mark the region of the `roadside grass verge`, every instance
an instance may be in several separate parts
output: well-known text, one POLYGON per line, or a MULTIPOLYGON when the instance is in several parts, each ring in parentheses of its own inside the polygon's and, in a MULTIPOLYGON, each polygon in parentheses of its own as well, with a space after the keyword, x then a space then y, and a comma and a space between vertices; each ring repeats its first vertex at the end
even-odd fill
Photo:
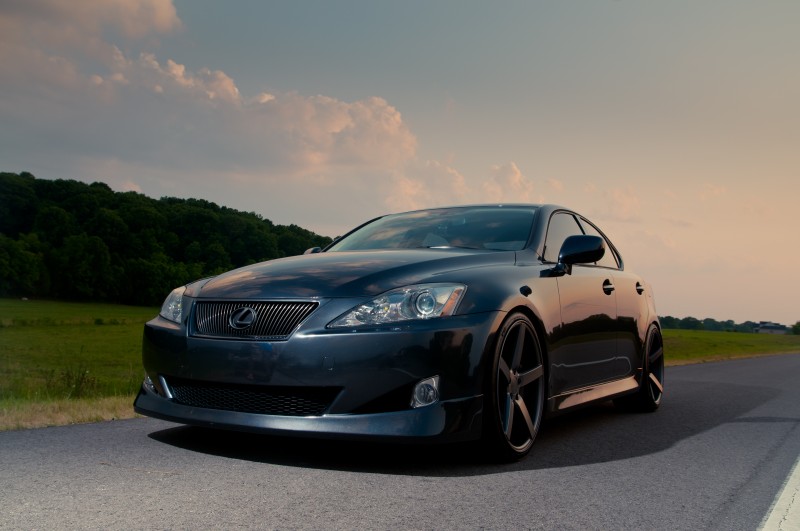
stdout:
POLYGON ((686 330, 663 330, 666 365, 678 365, 770 355, 792 353, 800 353, 800 335, 782 335, 686 330))
POLYGON ((0 400, 0 417, 3 421, 0 425, 0 431, 9 430, 34 428, 82 423, 108 421, 136 417, 132 407, 134 395, 123 395, 92 398, 78 398, 30 401, 26 400, 8 399, 0 400))
MULTIPOLYGON (((132 404, 144 374, 141 364, 141 340, 144 323, 157 314, 158 309, 105 304, 0 299, 0 431, 7 430, 119 419, 135 417, 132 404)), ((800 336, 676 330, 663 330, 667 365, 677 365, 781 353, 800 352, 800 336)))

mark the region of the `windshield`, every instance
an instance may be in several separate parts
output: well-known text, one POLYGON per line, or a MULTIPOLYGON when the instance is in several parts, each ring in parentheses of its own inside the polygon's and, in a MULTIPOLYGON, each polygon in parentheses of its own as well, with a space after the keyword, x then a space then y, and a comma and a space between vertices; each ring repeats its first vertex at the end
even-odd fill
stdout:
POLYGON ((530 235, 535 207, 465 207, 459 208, 437 209, 390 215, 378 219, 364 226, 332 245, 328 251, 428 248, 463 248, 487 250, 520 250, 524 248, 530 235))

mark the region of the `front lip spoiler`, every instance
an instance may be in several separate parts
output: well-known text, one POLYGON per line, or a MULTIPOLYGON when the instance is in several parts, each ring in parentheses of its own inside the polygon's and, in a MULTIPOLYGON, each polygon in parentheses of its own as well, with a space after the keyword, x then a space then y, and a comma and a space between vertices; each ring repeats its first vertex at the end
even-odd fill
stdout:
POLYGON ((337 414, 314 417, 301 417, 266 415, 226 411, 186 406, 161 397, 141 388, 134 402, 134 410, 140 414, 182 424, 286 436, 334 439, 381 439, 396 442, 456 442, 479 439, 482 431, 483 395, 439 402, 430 406, 402 411, 370 414, 337 414))

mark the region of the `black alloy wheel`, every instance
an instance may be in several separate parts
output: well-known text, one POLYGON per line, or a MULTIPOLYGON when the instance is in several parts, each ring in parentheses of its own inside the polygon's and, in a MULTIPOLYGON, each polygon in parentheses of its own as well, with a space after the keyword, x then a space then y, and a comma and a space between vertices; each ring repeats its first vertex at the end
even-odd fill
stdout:
POLYGON ((663 341, 660 331, 655 325, 651 325, 648 331, 645 344, 643 374, 638 392, 615 400, 615 404, 625 409, 644 412, 653 412, 661 405, 664 389, 663 385, 664 379, 664 354, 663 341))
POLYGON ((647 394, 644 409, 648 411, 653 411, 659 407, 663 394, 664 370, 664 357, 663 340, 660 331, 652 324, 648 334, 647 351, 647 369, 645 376, 644 382, 647 394))
POLYGON ((535 329, 531 322, 525 315, 517 313, 511 315, 501 327, 495 351, 488 396, 491 403, 491 415, 486 419, 487 429, 484 437, 497 453, 496 457, 505 460, 516 460, 525 456, 530 450, 537 434, 543 417, 545 394, 545 377, 542 349, 535 329))

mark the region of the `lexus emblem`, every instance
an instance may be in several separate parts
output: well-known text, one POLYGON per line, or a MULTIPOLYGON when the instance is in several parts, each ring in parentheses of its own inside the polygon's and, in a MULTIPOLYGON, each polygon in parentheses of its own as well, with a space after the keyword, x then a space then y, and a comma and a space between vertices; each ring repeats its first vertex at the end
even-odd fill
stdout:
POLYGON ((233 329, 242 330, 251 326, 255 322, 257 315, 254 309, 247 307, 243 307, 233 311, 229 319, 229 324, 233 329))

